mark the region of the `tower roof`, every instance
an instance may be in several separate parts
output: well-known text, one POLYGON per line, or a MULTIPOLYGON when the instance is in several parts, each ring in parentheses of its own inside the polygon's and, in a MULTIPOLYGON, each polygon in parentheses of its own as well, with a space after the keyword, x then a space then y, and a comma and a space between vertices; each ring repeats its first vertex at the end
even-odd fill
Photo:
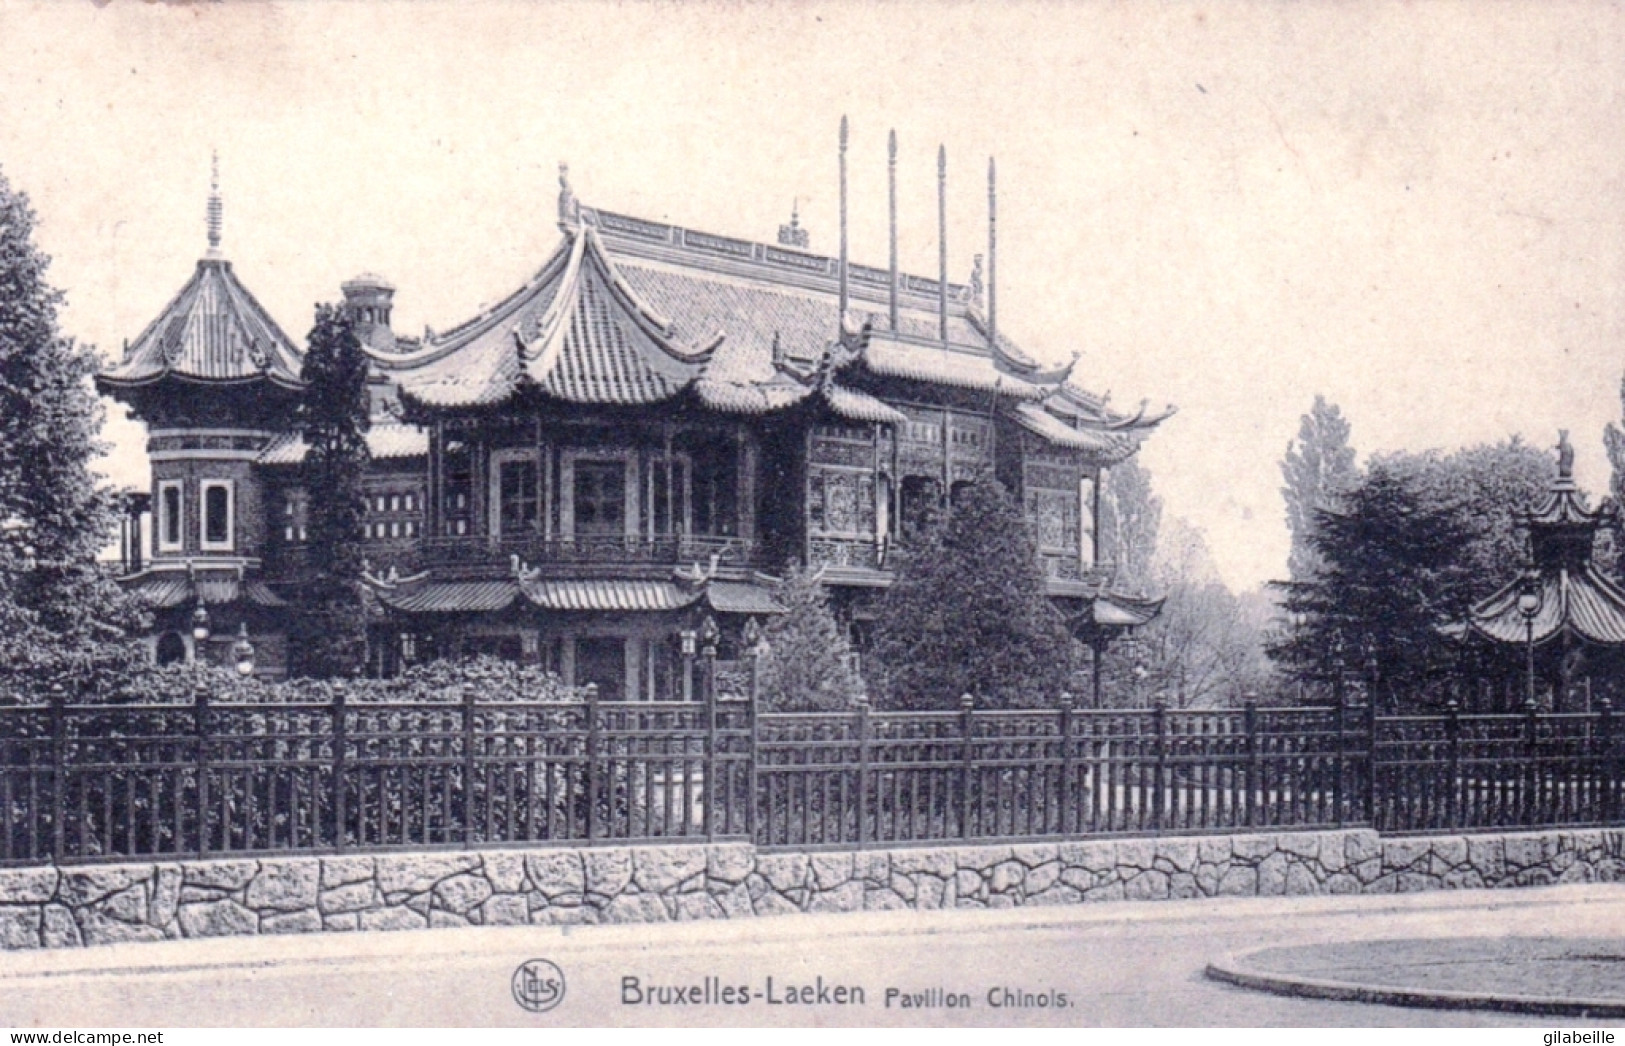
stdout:
POLYGON ((127 347, 122 361, 97 377, 102 385, 115 389, 147 385, 168 378, 208 384, 242 383, 263 380, 291 389, 300 387, 301 355, 288 337, 238 279, 228 260, 206 257, 199 261, 192 277, 147 328, 127 347))
POLYGON ((1564 430, 1558 446, 1558 474, 1541 500, 1523 518, 1529 530, 1531 565, 1526 571, 1471 608, 1466 621, 1446 627, 1448 634, 1471 634, 1501 643, 1540 643, 1565 633, 1606 646, 1625 646, 1625 592, 1598 569, 1593 557, 1596 529, 1615 521, 1618 508, 1608 500, 1596 511, 1589 510, 1573 476, 1573 450, 1564 430), (1525 604, 1534 607, 1528 615, 1519 600, 1526 597, 1525 604))
POLYGON ((301 353, 236 276, 221 250, 223 211, 216 154, 212 159, 210 192, 207 208, 207 249, 189 281, 135 340, 127 344, 122 361, 98 376, 98 384, 110 391, 150 385, 168 378, 207 384, 238 384, 265 380, 292 390, 300 387, 301 353))

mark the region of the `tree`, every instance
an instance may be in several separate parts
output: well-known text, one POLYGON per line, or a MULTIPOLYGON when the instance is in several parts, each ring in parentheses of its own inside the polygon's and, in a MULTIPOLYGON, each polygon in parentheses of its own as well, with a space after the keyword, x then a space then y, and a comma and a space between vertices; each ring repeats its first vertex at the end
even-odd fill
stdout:
POLYGON ((1317 509, 1312 520, 1310 549, 1321 566, 1310 580, 1285 583, 1284 609, 1303 621, 1271 645, 1269 655, 1304 678, 1328 680, 1343 668, 1362 671, 1391 707, 1448 674, 1454 666, 1454 648, 1439 627, 1461 618, 1470 603, 1470 578, 1462 552, 1471 539, 1460 503, 1430 498, 1417 477, 1380 460, 1372 463, 1363 482, 1343 494, 1339 510, 1317 509))
POLYGON ((1349 443, 1351 427, 1337 406, 1317 395, 1310 412, 1302 416, 1297 439, 1289 444, 1281 466, 1284 483, 1282 490, 1291 542, 1288 564, 1289 576, 1295 582, 1310 579, 1321 565, 1313 551, 1314 527, 1318 512, 1337 508, 1339 497, 1358 481, 1354 450, 1349 443))
POLYGON ((318 304, 301 373, 305 388, 297 413, 307 450, 302 475, 309 501, 310 574, 301 594, 304 605, 298 647, 302 672, 316 676, 357 675, 366 663, 366 613, 361 590, 363 522, 365 507, 363 480, 370 458, 366 438, 369 422, 366 357, 348 314, 340 307, 318 304))
POLYGON ((45 280, 49 259, 33 244, 34 215, 27 199, 0 174, 0 667, 0 672, 32 683, 55 677, 75 686, 87 686, 100 666, 134 657, 134 648, 123 640, 146 623, 140 606, 128 598, 96 560, 117 523, 112 493, 100 485, 90 466, 106 447, 98 440, 104 412, 89 382, 100 363, 94 350, 59 334, 57 313, 63 296, 45 280))
MULTIPOLYGON (((1625 428, 1610 422, 1605 427, 1603 435, 1604 447, 1611 466, 1610 495, 1617 504, 1625 505, 1625 428)), ((1625 543, 1621 543, 1611 531, 1607 536, 1609 548, 1604 562, 1610 565, 1616 576, 1625 576, 1625 543)), ((1620 393, 1623 414, 1625 412, 1625 378, 1622 378, 1620 393)))
POLYGON ((1469 595, 1475 599, 1489 594, 1510 579, 1512 573, 1528 561, 1527 533, 1521 524, 1521 515, 1535 505, 1546 490, 1556 470, 1552 454, 1515 436, 1497 444, 1481 444, 1446 455, 1435 452, 1389 454, 1376 459, 1394 474, 1406 478, 1424 505, 1454 512, 1466 538, 1455 558, 1469 580, 1469 595))
POLYGON ((874 655, 880 698, 888 707, 919 710, 954 708, 961 694, 974 694, 980 707, 1038 707, 1052 705, 1067 682, 1071 644, 1060 615, 1047 598, 1033 536, 1018 506, 998 482, 985 477, 962 487, 946 513, 900 554, 896 580, 879 603, 874 655))
POLYGON ((863 682, 854 668, 851 648, 847 636, 830 608, 827 592, 819 574, 793 565, 775 589, 776 598, 789 612, 772 618, 762 632, 770 651, 761 664, 761 688, 765 712, 807 712, 840 710, 850 707, 865 691, 863 682))
POLYGON ((1166 597, 1158 617, 1138 631, 1135 647, 1147 671, 1143 685, 1126 678, 1116 679, 1118 693, 1124 685, 1146 702, 1160 693, 1172 708, 1217 707, 1235 703, 1242 695, 1267 683, 1268 667, 1264 661, 1261 630, 1257 617, 1220 579, 1202 531, 1177 518, 1171 521, 1160 541, 1154 574, 1156 586, 1166 597))
POLYGON ((1107 476, 1100 529, 1107 539, 1103 547, 1115 564, 1114 585, 1122 591, 1144 593, 1154 588, 1154 570, 1162 512, 1162 501, 1152 490, 1150 472, 1133 457, 1111 468, 1107 476))

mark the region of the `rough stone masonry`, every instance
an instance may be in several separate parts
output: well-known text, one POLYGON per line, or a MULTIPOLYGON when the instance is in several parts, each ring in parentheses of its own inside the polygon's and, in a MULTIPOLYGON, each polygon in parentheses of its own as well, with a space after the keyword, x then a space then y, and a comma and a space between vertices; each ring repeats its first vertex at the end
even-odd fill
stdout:
POLYGON ((59 947, 171 938, 488 925, 620 923, 899 909, 987 908, 1183 898, 1403 892, 1437 889, 1523 886, 1625 879, 1625 829, 1600 829, 1386 839, 1369 830, 1096 840, 995 846, 971 845, 829 853, 762 853, 747 843, 260 858, 0 870, 0 947, 59 947))

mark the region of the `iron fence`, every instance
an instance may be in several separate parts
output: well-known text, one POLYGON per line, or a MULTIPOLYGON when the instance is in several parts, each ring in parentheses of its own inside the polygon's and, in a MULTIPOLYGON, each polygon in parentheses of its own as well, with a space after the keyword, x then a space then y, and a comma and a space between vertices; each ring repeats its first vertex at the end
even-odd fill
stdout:
POLYGON ((485 701, 471 687, 440 701, 380 704, 348 700, 342 686, 328 703, 263 705, 218 703, 201 691, 182 704, 119 706, 55 701, 43 707, 0 707, 0 864, 75 863, 126 858, 746 839, 766 848, 818 849, 1146 834, 1370 826, 1386 833, 1617 824, 1625 749, 1611 708, 1588 714, 1374 716, 1368 706, 1207 710, 979 710, 968 700, 955 711, 756 714, 756 701, 720 699, 715 665, 708 668, 699 702, 553 702, 485 701))

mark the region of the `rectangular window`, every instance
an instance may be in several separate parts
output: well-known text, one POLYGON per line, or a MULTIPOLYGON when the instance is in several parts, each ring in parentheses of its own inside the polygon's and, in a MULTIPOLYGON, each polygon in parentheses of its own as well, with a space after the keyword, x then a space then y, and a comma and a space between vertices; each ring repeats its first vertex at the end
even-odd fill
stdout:
POLYGON ((580 536, 620 536, 625 534, 626 465, 622 461, 576 460, 573 469, 574 521, 576 534, 580 536))
POLYGON ((445 533, 449 535, 466 535, 469 529, 470 511, 473 488, 471 456, 468 445, 459 439, 446 443, 443 461, 444 475, 442 493, 443 501, 442 505, 445 533))
POLYGON ((232 546, 232 485, 230 481, 204 480, 200 485, 202 508, 202 522, 201 547, 207 551, 231 550, 232 546))
POLYGON ((737 534, 738 524, 736 494, 736 474, 730 462, 708 461, 702 468, 697 463, 693 484, 693 504, 694 532, 703 535, 733 536, 737 534))
POLYGON ((160 484, 159 495, 159 525, 158 530, 159 546, 161 550, 181 550, 183 542, 182 536, 183 532, 182 514, 183 508, 181 484, 175 481, 167 481, 160 484))
POLYGON ((688 462, 683 458, 674 458, 651 460, 647 480, 647 489, 645 521, 652 536, 680 535, 688 531, 688 462))
POLYGON ((505 536, 537 533, 539 528, 540 510, 539 481, 537 463, 533 457, 501 460, 498 465, 499 510, 500 534, 505 536))

